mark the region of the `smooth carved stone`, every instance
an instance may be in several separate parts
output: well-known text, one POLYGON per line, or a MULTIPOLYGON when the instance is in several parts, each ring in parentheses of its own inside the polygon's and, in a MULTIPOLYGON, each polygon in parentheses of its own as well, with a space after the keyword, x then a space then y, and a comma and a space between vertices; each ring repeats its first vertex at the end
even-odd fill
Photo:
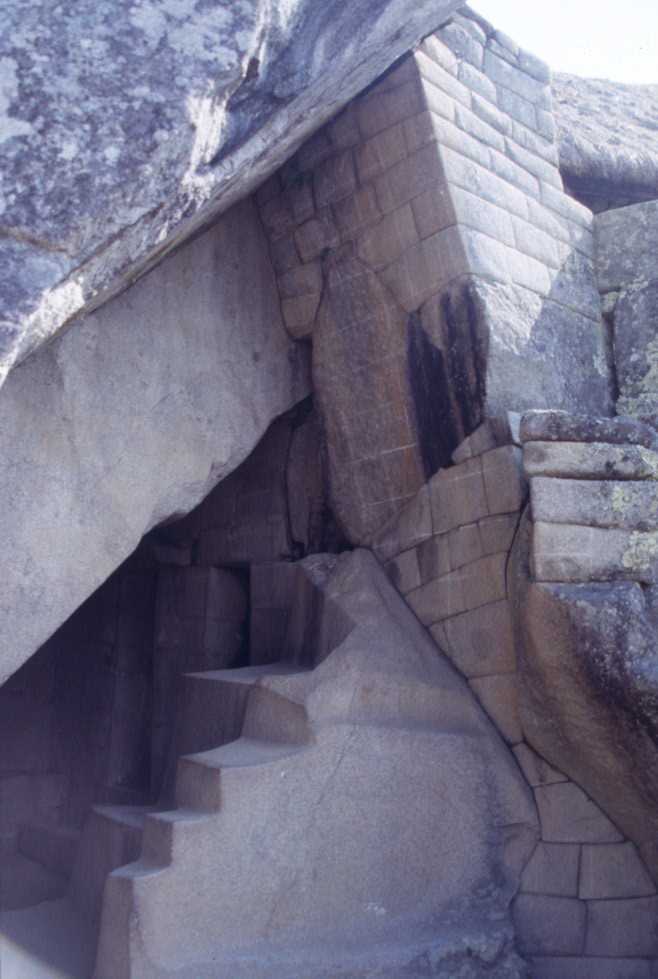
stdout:
POLYGON ((469 678, 494 674, 512 673, 516 666, 516 660, 510 612, 507 601, 499 601, 445 620, 443 624, 450 657, 460 671, 469 678))
POLYGON ((523 736, 519 714, 517 677, 515 673, 472 678, 469 683, 483 707, 507 742, 513 745, 519 743, 523 736))
POLYGON ((588 913, 588 921, 586 953, 608 956, 658 957, 658 897, 649 897, 623 900, 592 901, 587 903, 588 913))
POLYGON ((529 441, 524 444, 523 465, 527 476, 549 476, 573 479, 652 480, 658 479, 658 453, 639 445, 615 445, 594 442, 589 443, 538 441, 529 441))
POLYGON ((517 937, 522 955, 577 955, 582 953, 585 938, 586 920, 586 906, 584 902, 569 898, 522 894, 516 899, 513 909, 513 914, 517 937))
POLYGON ((521 892, 568 897, 579 897, 578 888, 580 846, 575 844, 555 844, 540 842, 522 874, 521 892))
MULTIPOLYGON (((76 315, 91 308, 129 284, 142 271, 265 180, 303 140, 417 42, 441 24, 459 4, 456 0, 423 0, 411 7, 400 0, 387 0, 374 11, 371 0, 329 8, 312 0, 267 4, 180 3, 174 7, 160 0, 114 5, 86 2, 59 8, 44 1, 7 6, 0 15, 1 59, 5 79, 0 157, 5 186, 14 192, 5 195, 0 286, 4 302, 0 349, 0 379, 17 362, 76 315)), ((334 200, 354 184, 348 164, 326 175, 320 186, 320 199, 334 200)), ((317 139, 305 150, 305 158, 320 163, 327 149, 317 139)))
POLYGON ((582 899, 632 898, 649 896, 656 893, 656 889, 633 844, 628 842, 619 844, 599 845, 584 845, 582 850, 579 891, 578 896, 582 899))
POLYGON ((535 793, 542 829, 542 837, 546 842, 567 843, 609 843, 620 842, 622 838, 618 830, 592 800, 588 798, 582 789, 573 782, 561 782, 535 787, 535 793))
POLYGON ((532 516, 536 522, 567 524, 581 524, 587 527, 616 528, 638 531, 650 531, 658 529, 658 483, 654 481, 637 482, 606 480, 601 481, 555 478, 537 476, 530 480, 532 516))
POLYGON ((658 436, 653 428, 629 417, 603 418, 552 410, 528 411, 522 416, 520 431, 521 442, 552 441, 595 443, 606 443, 622 445, 634 444, 658 451, 658 436))
POLYGON ((521 744, 514 747, 514 752, 528 782, 533 787, 542 785, 568 781, 567 777, 550 765, 526 744, 521 744))
POLYGON ((655 973, 651 971, 650 961, 637 958, 607 958, 583 956, 565 957, 550 957, 533 957, 531 961, 533 979, 595 979, 644 979, 655 979, 655 973))

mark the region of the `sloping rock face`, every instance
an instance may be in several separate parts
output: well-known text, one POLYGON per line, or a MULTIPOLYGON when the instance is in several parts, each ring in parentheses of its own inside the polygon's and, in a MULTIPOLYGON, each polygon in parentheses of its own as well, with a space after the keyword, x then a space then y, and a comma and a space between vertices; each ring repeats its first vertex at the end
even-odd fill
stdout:
POLYGON ((604 307, 611 328, 617 388, 617 410, 619 414, 629 415, 655 423, 658 419, 658 341, 655 333, 658 320, 658 265, 656 261, 658 242, 658 200, 608 211, 595 217, 595 233, 598 280, 604 307))
POLYGON ((254 187, 312 131, 451 13, 459 0, 360 0, 346 4, 299 0, 289 3, 235 3, 154 0, 114 3, 90 1, 56 6, 46 0, 19 0, 0 11, 0 283, 0 383, 12 365, 53 334, 73 316, 127 285, 147 265, 254 187))
POLYGON ((560 147, 560 166, 567 188, 578 199, 596 212, 658 197, 658 85, 632 85, 597 79, 587 79, 565 74, 556 74, 553 78, 553 95, 560 147))
POLYGON ((225 214, 212 229, 181 249, 125 293, 85 319, 16 369, 0 392, 0 458, 0 538, 4 542, 0 595, 0 682, 17 669, 132 551, 148 528, 191 509, 250 453, 273 419, 309 393, 303 351, 289 341, 279 316, 276 288, 265 241, 253 204, 249 199, 225 214))

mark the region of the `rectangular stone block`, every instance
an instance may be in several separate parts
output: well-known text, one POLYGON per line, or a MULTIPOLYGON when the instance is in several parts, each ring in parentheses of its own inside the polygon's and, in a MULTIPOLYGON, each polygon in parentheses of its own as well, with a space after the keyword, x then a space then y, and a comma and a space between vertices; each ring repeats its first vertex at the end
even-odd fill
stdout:
POLYGON ((464 85, 452 74, 440 66, 433 58, 429 57, 421 47, 414 53, 414 59, 425 84, 429 82, 458 102, 470 108, 470 90, 464 85))
POLYGON ((555 844, 540 842, 523 872, 521 880, 521 892, 555 896, 578 897, 580 846, 576 844, 555 844))
POLYGON ((658 483, 654 481, 583 480, 572 478, 554 478, 537 476, 530 479, 530 488, 533 518, 538 521, 566 524, 582 524, 589 527, 616 528, 645 531, 658 529, 658 483))
POLYGON ((502 112, 493 104, 495 98, 491 101, 475 93, 472 95, 472 109, 475 114, 489 125, 497 130, 503 135, 509 134, 512 130, 512 121, 509 116, 502 112))
POLYGON ((516 512, 489 517, 479 521, 480 536, 484 555, 510 551, 518 524, 519 516, 516 512))
POLYGON ((511 247, 516 247, 516 240, 511 216, 508 212, 476 195, 457 187, 452 187, 452 199, 456 217, 459 222, 473 229, 481 232, 511 247))
POLYGON ((459 59, 459 68, 466 64, 481 68, 483 63, 484 55, 484 47, 481 40, 473 36, 472 32, 465 27, 463 23, 453 20, 440 30, 438 35, 459 59))
POLYGON ((377 202, 375 190, 371 184, 358 189, 355 194, 333 205, 333 212, 338 230, 345 236, 350 235, 359 230, 366 227, 379 220, 382 214, 377 202))
POLYGON ((563 217, 591 231, 593 224, 593 214, 589 209, 556 187, 546 183, 541 183, 541 200, 548 207, 563 217))
POLYGON ((448 45, 438 36, 434 35, 430 35, 421 43, 420 50, 434 61, 438 65, 446 71, 455 76, 458 70, 458 58, 448 45))
POLYGON ((292 234, 287 234, 270 243, 270 253, 275 272, 281 274, 290 270, 299 264, 300 260, 292 234))
POLYGON ((437 183, 412 200, 411 204, 418 233, 421 239, 427 238, 456 224, 456 215, 454 205, 454 196, 446 184, 442 183, 437 183))
POLYGON ((462 61, 459 67, 457 76, 461 82, 469 88, 472 93, 476 93, 482 97, 495 105, 497 97, 497 92, 496 87, 486 75, 475 65, 467 61, 462 61))
POLYGON ((552 274, 545 264, 515 249, 508 249, 507 258, 511 279, 515 284, 536 293, 544 298, 550 295, 555 275, 554 269, 552 274))
POLYGON ((455 570, 483 556, 478 526, 474 523, 456 528, 448 533, 448 546, 451 569, 455 570))
POLYGON ((396 259, 409 247, 420 240, 417 231, 413 213, 410 205, 406 204, 396 210, 388 214, 378 223, 361 234, 357 241, 357 252, 360 258, 373 269, 379 270, 390 264, 396 259))
POLYGON ((360 130, 364 137, 368 138, 404 119, 421 111, 423 107, 423 98, 420 82, 411 81, 388 90, 376 90, 356 102, 357 117, 360 130))
POLYGON ((380 561, 386 562, 399 554, 416 546, 432 536, 432 520, 429 487, 425 484, 404 507, 400 512, 396 514, 373 540, 373 548, 380 561))
POLYGON ((513 219, 515 239, 515 245, 519 251, 555 269, 561 268, 561 254, 555 241, 551 236, 533 226, 533 225, 518 218, 513 219))
POLYGON ((588 919, 586 953, 592 955, 629 957, 658 957, 658 897, 650 897, 637 899, 621 900, 591 901, 587 903, 588 919))
POLYGON ((613 843, 622 842, 623 838, 617 829, 581 788, 572 782, 561 782, 536 787, 534 791, 539 813, 543 839, 547 842, 566 843, 613 843))
POLYGON ((516 668, 516 658, 510 611, 507 601, 501 600, 447 619, 443 623, 451 659, 462 673, 469 678, 497 674, 512 673, 516 668))
POLYGON ((518 511, 523 505, 526 491, 522 468, 522 451, 515 446, 502 446, 484 454, 481 458, 483 477, 488 510, 491 515, 508 513, 518 511))
POLYGON ((361 140, 356 114, 355 104, 352 102, 336 117, 327 125, 327 131, 329 138, 336 149, 340 150, 356 146, 361 140))
POLYGON ((624 446, 628 444, 639 445, 654 450, 658 449, 658 443, 655 430, 648 425, 627 417, 605 418, 571 414, 563 411, 549 410, 534 410, 525 412, 521 421, 520 434, 522 443, 533 441, 554 441, 615 444, 624 446))
POLYGON ((511 136, 514 143, 543 160, 550 164, 555 168, 559 168, 559 159, 557 143, 552 136, 549 140, 543 135, 534 131, 519 123, 513 121, 511 136))
POLYGON ((545 108, 550 108, 550 92, 546 83, 538 81, 519 69, 519 68, 493 52, 490 47, 485 53, 484 64, 484 69, 488 77, 495 83, 517 94, 531 103, 541 105, 545 108), (546 105, 547 96, 549 101, 549 105, 546 105))
POLYGON ((440 578, 431 581, 408 594, 407 600, 413 611, 424 625, 429 626, 453 615, 465 611, 465 605, 462 576, 460 572, 453 572, 440 578))
POLYGON ((296 224, 300 224, 312 217, 315 212, 315 206, 312 183, 312 174, 295 175, 291 186, 287 187, 284 194, 296 224))
POLYGON ((499 107, 512 118, 533 130, 537 131, 537 121, 535 104, 518 94, 503 86, 497 85, 497 99, 499 107))
POLYGON ((451 569, 448 542, 448 535, 436 535, 418 546, 418 558, 421 580, 423 584, 449 573, 451 569))
POLYGON ((506 141, 506 152, 509 157, 524 170, 534 176, 543 184, 551 185, 558 190, 562 190, 562 179, 557 164, 546 160, 520 145, 513 139, 508 137, 506 141))
POLYGON ((656 889, 632 842, 615 844, 595 845, 584 845, 582 851, 579 892, 578 896, 582 899, 634 898, 650 896, 656 894, 656 889))
POLYGON ((340 242, 340 238, 329 209, 325 208, 295 231, 295 241, 300 255, 303 262, 309 262, 318 257, 328 248, 335 248, 340 242))
POLYGON ((358 147, 356 151, 356 162, 359 179, 364 183, 379 175, 404 158, 407 154, 407 146, 403 124, 399 123, 382 131, 375 136, 358 147))
POLYGON ((421 578, 417 550, 413 548, 400 554, 386 565, 387 572, 391 581, 398 590, 404 595, 421 585, 421 578))
POLYGON ((458 152, 448 147, 441 147, 441 159, 443 170, 448 181, 455 184, 512 213, 527 218, 528 206, 525 193, 488 169, 466 159, 458 152))
POLYGON ((464 582, 464 595, 465 609, 473 609, 506 598, 506 570, 507 554, 497 554, 482 558, 460 569, 464 582))
POLYGON ((632 445, 619 446, 603 443, 593 443, 533 441, 525 443, 523 457, 524 470, 528 476, 544 476, 593 480, 658 480, 658 453, 640 446, 632 445))
POLYGON ((565 524, 535 523, 533 529, 533 552, 532 557, 533 575, 536 581, 568 581, 579 582, 592 581, 635 580, 649 584, 656 580, 656 565, 658 561, 658 532, 648 533, 565 524))
POLYGON ((409 313, 416 311, 425 301, 440 291, 444 285, 461 275, 469 273, 469 264, 466 258, 462 239, 456 227, 451 227, 419 242, 408 249, 394 262, 381 272, 381 277, 405 311, 409 313))
POLYGON ((480 459, 471 459, 457 466, 441 470, 429 482, 434 532, 443 533, 459 526, 471 523, 489 515, 480 459))
POLYGON ((343 151, 323 162, 316 170, 314 174, 314 185, 317 207, 321 208, 349 196, 356 189, 356 173, 352 151, 348 149, 343 151))
POLYGON ((411 200, 443 177, 438 149, 435 144, 430 143, 392 167, 374 182, 379 205, 383 212, 391 211, 411 200))
POLYGON ((433 114, 433 124, 434 138, 442 149, 447 147, 487 169, 490 167, 490 160, 493 150, 454 122, 433 114))
POLYGON ((523 955, 580 955, 583 951, 585 939, 586 917, 586 906, 584 902, 569 898, 521 894, 516 900, 513 907, 513 917, 519 949, 523 955))
POLYGON ((505 740, 512 745, 517 744, 522 741, 523 736, 519 712, 518 679, 516 673, 510 673, 476 678, 469 680, 469 684, 486 712, 505 740))

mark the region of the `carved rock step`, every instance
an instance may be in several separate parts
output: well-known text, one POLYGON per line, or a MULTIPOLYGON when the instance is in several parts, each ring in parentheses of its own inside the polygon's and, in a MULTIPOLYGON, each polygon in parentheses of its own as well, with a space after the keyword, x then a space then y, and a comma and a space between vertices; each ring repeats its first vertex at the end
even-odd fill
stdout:
POLYGON ((75 858, 76 849, 80 841, 81 834, 79 830, 73 827, 33 822, 22 827, 19 836, 19 849, 22 855, 39 864, 50 871, 68 878, 72 874, 75 858))

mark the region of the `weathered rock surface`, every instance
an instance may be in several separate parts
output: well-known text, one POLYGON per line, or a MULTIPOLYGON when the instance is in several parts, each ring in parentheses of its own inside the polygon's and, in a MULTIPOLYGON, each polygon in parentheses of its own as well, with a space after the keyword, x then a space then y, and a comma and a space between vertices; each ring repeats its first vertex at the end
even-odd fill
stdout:
POLYGON ((173 5, 165 0, 113 4, 88 0, 72 5, 54 5, 43 0, 19 0, 0 11, 0 296, 0 383, 9 368, 82 310, 91 308, 128 283, 147 265, 250 190, 289 155, 299 142, 450 14, 460 0, 362 0, 346 4, 296 0, 290 3, 226 3, 189 0, 173 5))
POLYGON ((86 318, 14 371, 0 393, 0 455, 4 461, 0 474, 0 538, 3 542, 3 569, 0 578, 0 682, 30 656, 135 547, 145 531, 172 516, 189 511, 251 451, 272 420, 309 392, 301 351, 290 342, 281 322, 267 247, 251 201, 247 200, 223 216, 211 230, 187 245, 121 296, 86 318))
POLYGON ((560 167, 567 186, 574 195, 594 211, 601 211, 658 197, 658 85, 632 85, 597 79, 590 79, 558 73, 553 78, 553 97, 560 144, 560 167))

